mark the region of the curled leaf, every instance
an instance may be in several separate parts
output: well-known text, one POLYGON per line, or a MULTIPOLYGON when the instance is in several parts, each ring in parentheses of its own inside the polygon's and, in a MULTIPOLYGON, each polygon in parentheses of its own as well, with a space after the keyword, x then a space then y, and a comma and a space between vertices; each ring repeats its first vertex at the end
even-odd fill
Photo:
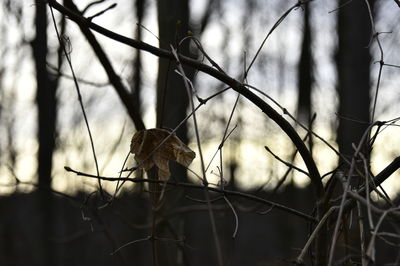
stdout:
POLYGON ((136 132, 132 138, 130 149, 131 153, 135 154, 135 159, 141 169, 148 170, 154 166, 158 167, 158 178, 161 180, 167 180, 170 176, 169 164, 168 163, 170 160, 175 161, 186 167, 189 166, 195 157, 195 153, 174 134, 171 134, 168 130, 155 128, 136 132))

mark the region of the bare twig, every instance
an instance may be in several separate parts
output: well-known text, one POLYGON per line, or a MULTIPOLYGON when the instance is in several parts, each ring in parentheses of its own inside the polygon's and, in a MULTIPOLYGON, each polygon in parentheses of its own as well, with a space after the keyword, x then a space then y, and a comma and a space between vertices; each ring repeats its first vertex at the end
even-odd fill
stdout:
POLYGON ((113 255, 120 251, 122 249, 130 245, 141 242, 147 241, 151 239, 151 236, 147 236, 147 237, 141 239, 137 239, 124 244, 121 246, 117 248, 117 249, 110 253, 110 255, 113 255))
POLYGON ((197 122, 195 109, 193 99, 193 94, 186 77, 184 70, 182 66, 176 49, 171 46, 172 52, 177 62, 177 66, 179 71, 183 77, 183 81, 188 94, 189 99, 190 107, 192 111, 192 115, 194 124, 196 138, 199 154, 200 157, 203 183, 205 189, 204 190, 205 197, 207 201, 207 205, 209 209, 209 215, 213 236, 217 254, 218 264, 221 266, 223 265, 222 252, 219 239, 218 237, 218 233, 216 228, 215 219, 211 204, 210 199, 209 191, 207 190, 208 182, 206 174, 204 159, 203 157, 201 144, 197 122))
MULTIPOLYGON (((275 195, 276 193, 279 189, 284 183, 289 174, 292 170, 292 167, 289 167, 286 171, 281 178, 279 178, 278 184, 275 186, 273 190, 272 195, 275 195)), ((296 156, 298 152, 298 150, 296 149, 291 156, 290 161, 294 161, 296 156)), ((305 142, 309 137, 311 133, 310 132, 306 132, 308 133, 303 137, 303 141, 305 142)), ((310 123, 310 127, 314 122, 316 117, 316 114, 314 114, 311 119, 310 123)), ((322 179, 328 174, 323 174, 325 175, 321 176, 321 180, 322 179)), ((263 185, 262 189, 264 187, 263 185)))
POLYGON ((362 266, 367 266, 367 262, 366 264, 364 260, 365 248, 365 232, 363 219, 364 219, 362 210, 360 202, 357 202, 357 212, 359 228, 360 240, 360 247, 362 258, 363 256, 362 262, 362 266))
POLYGON ((371 41, 375 38, 378 45, 380 53, 380 58, 379 62, 380 64, 377 82, 375 90, 371 119, 373 122, 375 116, 376 106, 381 79, 384 62, 384 54, 382 46, 379 38, 379 34, 376 30, 374 21, 370 5, 368 1, 369 0, 364 1, 367 7, 372 29, 372 36, 371 41))
POLYGON ((348 1, 344 3, 338 7, 328 12, 328 13, 332 13, 337 11, 342 8, 351 3, 353 0, 348 0, 348 1))
POLYGON ((274 158, 287 166, 292 169, 296 170, 301 173, 307 176, 309 176, 309 174, 300 168, 295 166, 294 164, 287 162, 282 159, 270 150, 269 147, 265 146, 264 147, 274 158))
POLYGON ((211 158, 206 168, 206 170, 207 172, 212 163, 215 158, 215 157, 223 146, 225 142, 236 128, 237 126, 236 124, 235 127, 229 132, 225 138, 225 139, 222 140, 217 149, 211 158))
POLYGON ((225 195, 224 197, 223 197, 226 202, 232 211, 233 214, 235 218, 235 227, 234 231, 232 235, 232 238, 236 238, 236 236, 238 229, 239 223, 238 216, 233 206, 229 200, 225 195))
POLYGON ((103 10, 87 18, 89 20, 93 20, 94 18, 99 16, 112 9, 116 7, 117 5, 118 4, 114 3, 112 4, 103 10))
POLYGON ((310 246, 315 239, 318 233, 324 225, 326 221, 333 212, 334 211, 338 208, 336 207, 332 207, 327 211, 319 222, 310 236, 307 241, 301 252, 297 258, 296 261, 297 264, 302 265, 304 264, 304 258, 310 246))
MULTIPOLYGON (((82 113, 88 133, 95 165, 97 176, 100 176, 99 168, 96 154, 95 147, 91 131, 86 113, 83 103, 81 94, 79 84, 76 78, 76 77, 69 54, 67 51, 65 46, 64 46, 59 33, 58 30, 54 15, 53 8, 50 7, 51 14, 56 34, 60 44, 62 47, 73 77, 74 82, 78 98, 78 101, 80 105, 82 113)), ((102 187, 101 181, 102 180, 98 179, 98 183, 101 195, 104 197, 104 193, 102 187)))
MULTIPOLYGON (((386 210, 379 208, 368 201, 363 197, 357 193, 352 191, 350 191, 347 193, 349 197, 350 197, 366 207, 370 209, 370 211, 371 211, 378 214, 382 214, 386 210)), ((400 218, 400 213, 394 212, 391 213, 395 215, 399 218, 400 218)), ((373 228, 375 227, 370 227, 373 228)))
POLYGON ((373 264, 375 261, 375 239, 379 229, 384 219, 387 215, 389 211, 385 211, 381 216, 376 225, 376 227, 375 227, 368 245, 368 247, 365 255, 366 259, 370 260, 373 264))
MULTIPOLYGON (((120 77, 116 72, 108 56, 105 52, 103 48, 99 43, 93 33, 88 28, 81 24, 78 24, 82 33, 88 41, 97 57, 104 69, 110 82, 115 89, 121 101, 124 105, 137 130, 141 130, 146 128, 144 123, 141 117, 140 112, 137 106, 131 103, 134 103, 133 96, 124 85, 120 77)), ((72 0, 66 0, 65 2, 68 9, 75 14, 80 14, 78 9, 72 0)))
POLYGON ((247 77, 247 75, 261 51, 264 45, 268 38, 273 32, 292 11, 297 8, 305 4, 306 3, 311 1, 312 0, 308 0, 304 1, 300 0, 299 1, 282 14, 272 27, 262 42, 255 55, 249 65, 245 73, 245 77, 247 77))
POLYGON ((87 10, 89 10, 92 6, 100 4, 106 1, 107 0, 96 0, 98 1, 94 1, 90 3, 84 8, 83 9, 82 13, 84 14, 87 10))
MULTIPOLYGON (((392 161, 392 162, 378 174, 375 177, 370 183, 372 184, 372 182, 376 184, 377 186, 381 184, 388 178, 396 171, 400 168, 400 156, 396 158, 392 161)), ((349 200, 344 204, 343 211, 345 213, 349 212, 353 207, 354 209, 355 201, 353 200, 349 200)), ((362 196, 364 196, 366 192, 366 190, 365 186, 360 189, 359 189, 357 193, 362 196)))
POLYGON ((189 39, 193 41, 196 46, 197 46, 200 51, 207 59, 211 64, 213 66, 218 70, 221 72, 226 74, 226 72, 210 57, 205 51, 200 41, 196 38, 192 36, 187 36, 180 41, 179 45, 180 45, 187 39, 189 39))
MULTIPOLYGON (((103 83, 86 80, 82 78, 77 78, 77 81, 83 84, 84 84, 96 87, 105 87, 111 84, 106 82, 103 83)), ((59 68, 47 63, 47 65, 51 70, 55 71, 54 75, 58 75, 65 78, 73 80, 73 76, 70 75, 65 73, 61 72, 59 68)))
POLYGON ((207 186, 206 188, 202 185, 191 183, 169 181, 155 180, 140 178, 118 177, 108 177, 102 176, 98 177, 95 175, 90 174, 74 170, 71 167, 65 166, 64 169, 69 172, 75 173, 76 175, 91 178, 99 178, 106 181, 116 182, 118 181, 124 181, 136 183, 156 183, 165 184, 170 186, 191 188, 192 189, 207 189, 207 190, 222 194, 239 197, 252 201, 265 204, 265 205, 272 206, 277 209, 284 211, 312 222, 318 221, 313 217, 304 213, 283 205, 278 203, 273 202, 257 196, 242 192, 224 189, 216 187, 207 186))
POLYGON ((400 68, 400 66, 398 65, 384 63, 384 67, 385 66, 396 68, 400 68))
POLYGON ((345 206, 347 194, 351 188, 350 186, 351 182, 350 182, 356 167, 356 160, 361 152, 361 150, 364 145, 368 140, 372 127, 379 123, 375 122, 369 126, 362 136, 360 141, 357 146, 351 161, 349 172, 347 174, 347 180, 343 180, 344 185, 344 189, 340 205, 339 211, 334 230, 329 254, 328 265, 332 265, 333 261, 333 257, 335 252, 336 242, 338 238, 339 228, 342 221, 342 217, 344 213, 345 206))

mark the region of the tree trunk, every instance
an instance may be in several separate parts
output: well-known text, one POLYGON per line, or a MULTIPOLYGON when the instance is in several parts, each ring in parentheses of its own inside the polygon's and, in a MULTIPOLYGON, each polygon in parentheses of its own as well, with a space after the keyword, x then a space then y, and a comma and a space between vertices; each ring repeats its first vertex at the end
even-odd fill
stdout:
POLYGON ((304 5, 303 28, 303 38, 302 42, 300 59, 298 67, 298 93, 297 116, 299 121, 308 125, 310 121, 311 117, 312 107, 311 96, 313 81, 313 62, 311 49, 312 45, 311 33, 310 20, 310 10, 309 3, 304 5))
MULTIPOLYGON (((338 13, 338 43, 337 62, 339 105, 338 109, 339 121, 337 132, 337 140, 341 154, 350 159, 354 153, 353 144, 358 145, 370 122, 370 65, 371 57, 368 47, 371 36, 371 24, 367 7, 364 1, 354 1, 347 4, 347 0, 340 0, 338 5, 341 6, 338 13)), ((365 157, 369 159, 369 148, 365 145, 362 151, 365 157)))
POLYGON ((36 36, 32 44, 33 53, 36 70, 37 92, 36 99, 38 111, 38 143, 39 147, 37 161, 38 159, 38 183, 39 201, 42 210, 43 254, 44 260, 42 265, 54 266, 54 250, 50 241, 53 231, 53 208, 51 190, 50 192, 51 184, 52 160, 53 153, 55 146, 56 114, 56 82, 50 78, 46 66, 46 60, 48 52, 47 41, 47 11, 45 2, 37 2, 35 5, 35 20, 36 36))
MULTIPOLYGON (((182 78, 173 71, 177 68, 175 62, 161 58, 159 58, 159 64, 157 86, 157 127, 174 128, 186 117, 188 105, 188 96, 182 78)), ((184 41, 182 45, 178 43, 186 36, 188 31, 189 11, 188 0, 175 0, 171 1, 157 0, 158 13, 159 39, 160 47, 164 49, 171 50, 170 44, 177 49, 180 54, 189 55, 189 49, 188 40, 184 41)), ((159 261, 164 265, 182 265, 183 250, 176 243, 169 241, 164 241, 159 243, 158 250, 159 261)), ((177 218, 173 220, 170 219, 159 225, 157 229, 158 237, 177 238, 181 238, 183 234, 183 223, 182 219, 177 218)), ((179 194, 174 190, 166 194, 162 209, 157 212, 161 217, 173 208, 178 208, 182 205, 184 190, 179 188, 179 194)), ((183 167, 171 162, 171 180, 186 181, 187 177, 186 171, 183 167)), ((185 143, 187 143, 187 127, 184 125, 177 130, 177 136, 185 143)), ((193 76, 193 70, 185 68, 186 74, 190 80, 193 76)))
MULTIPOLYGON (((133 61, 133 73, 131 83, 132 88, 132 92, 133 105, 137 107, 138 113, 141 117, 142 113, 141 97, 142 85, 142 73, 141 75, 142 67, 142 60, 141 55, 142 53, 140 49, 135 49, 135 57, 133 61)), ((134 0, 134 7, 136 15, 137 22, 138 24, 136 28, 135 35, 135 40, 142 40, 142 27, 141 27, 144 15, 146 0, 134 0)))
MULTIPOLYGON (((338 38, 337 65, 338 81, 337 88, 339 96, 337 140, 339 147, 339 152, 348 159, 351 160, 355 152, 354 145, 358 146, 370 122, 370 66, 371 58, 368 45, 371 37, 371 22, 369 17, 369 13, 365 1, 353 1, 349 3, 345 0, 340 0, 338 4, 339 8, 338 13, 338 38)), ((347 247, 346 239, 352 239, 350 242, 353 248, 359 248, 361 244, 359 235, 353 233, 359 231, 357 228, 359 224, 355 223, 350 232, 349 227, 345 222, 343 225, 344 230, 343 234, 344 238, 338 241, 345 241, 339 245, 347 247)), ((364 178, 353 172, 352 176, 348 176, 349 170, 349 164, 343 162, 341 170, 353 188, 359 187, 364 178)), ((367 144, 368 138, 363 145, 361 151, 365 158, 369 159, 370 155, 370 150, 367 144)), ((364 172, 364 162, 357 157, 354 166, 364 172)), ((345 248, 340 256, 346 256, 353 252, 345 248)), ((351 257, 345 263, 349 264, 357 263, 351 257)), ((354 216, 353 219, 358 221, 359 217, 354 216)), ((372 7, 374 1, 370 1, 372 7)), ((358 215, 354 211, 353 215, 358 215)))

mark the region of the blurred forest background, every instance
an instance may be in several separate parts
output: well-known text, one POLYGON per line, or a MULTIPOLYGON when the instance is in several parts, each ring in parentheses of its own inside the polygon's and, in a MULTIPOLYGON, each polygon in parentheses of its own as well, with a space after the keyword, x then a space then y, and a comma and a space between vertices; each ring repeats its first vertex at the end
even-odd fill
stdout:
MULTIPOLYGON (((57 10, 50 11, 47 1, 20 1, 1 0, 0 16, 0 265, 156 265, 151 234, 154 224, 148 186, 144 183, 127 182, 116 192, 116 182, 102 181, 68 172, 64 166, 96 176, 118 177, 121 170, 137 165, 132 155, 126 160, 133 134, 146 128, 176 128, 191 111, 189 98, 181 76, 176 71, 175 62, 117 42, 79 25, 57 10)), ((395 0, 311 1, 293 8, 297 1, 264 0, 155 0, 85 1, 59 0, 60 5, 111 31, 170 51, 173 45, 183 55, 208 63, 203 51, 229 75, 249 85, 289 121, 306 143, 326 184, 339 172, 346 172, 355 149, 374 121, 386 121, 382 128, 376 129, 373 144, 361 148, 370 163, 371 175, 377 174, 399 155, 400 143, 398 121, 400 110, 399 78, 400 64, 400 3, 395 0), (321 137, 311 136, 305 128, 309 128, 321 137), (288 11, 281 24, 275 24, 288 11), (296 120, 283 113, 286 109, 296 120)), ((315 226, 308 220, 257 200, 241 197, 241 193, 274 202, 313 216, 316 204, 308 176, 284 164, 280 159, 305 170, 303 161, 286 135, 262 112, 231 88, 209 99, 196 113, 198 125, 190 118, 178 128, 176 135, 198 154, 189 170, 171 162, 172 180, 201 185, 201 163, 195 133, 200 135, 208 180, 211 186, 237 192, 239 196, 211 193, 211 208, 202 190, 173 186, 165 191, 165 200, 158 216, 159 265, 289 265, 297 257, 315 226)), ((389 240, 382 237, 376 247, 375 265, 400 265, 398 228, 389 220, 381 227, 396 232, 389 240)), ((200 71, 184 66, 185 72, 198 98, 205 99, 225 89, 227 85, 200 71)), ((389 203, 398 207, 397 193, 400 188, 396 172, 370 198, 377 204, 389 203)), ((361 264, 360 245, 351 245, 344 241, 339 244, 335 260, 338 265, 361 264)), ((306 263, 312 266, 314 254, 309 252, 306 263)), ((134 177, 141 177, 143 173, 135 170, 134 177)), ((349 233, 348 239, 359 237, 349 233)))

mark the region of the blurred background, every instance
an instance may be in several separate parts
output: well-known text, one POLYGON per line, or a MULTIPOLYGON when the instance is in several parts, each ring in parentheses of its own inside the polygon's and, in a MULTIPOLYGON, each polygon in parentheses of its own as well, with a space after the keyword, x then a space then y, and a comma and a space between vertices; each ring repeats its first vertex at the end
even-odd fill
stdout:
MULTIPOLYGON (((93 175, 118 177, 121 169, 137 165, 132 155, 125 161, 133 133, 144 128, 175 128, 191 111, 186 90, 173 62, 130 47, 83 28, 53 8, 54 22, 49 7, 41 1, 18 1, 2 0, 0 14, 0 260, 1 265, 152 265, 151 247, 147 238, 151 226, 147 185, 125 183, 111 204, 107 204, 104 195, 114 195, 116 182, 100 182, 65 171, 64 166, 93 175), (79 93, 62 47, 68 52, 79 87, 79 93), (92 147, 82 109, 82 102, 93 139, 92 147), (57 39, 56 28, 63 44, 57 39)), ((305 140, 315 159, 322 176, 342 164, 333 148, 349 159, 371 121, 393 121, 392 125, 381 129, 370 154, 371 173, 377 174, 399 154, 400 141, 397 120, 400 111, 399 74, 400 9, 396 1, 382 0, 365 1, 319 0, 294 8, 296 1, 190 0, 156 1, 149 0, 79 1, 58 1, 73 12, 91 18, 94 23, 117 33, 168 50, 171 44, 183 54, 210 64, 193 40, 198 40, 204 50, 227 74, 252 86, 252 90, 282 114, 285 107, 295 120, 284 115, 304 138, 307 134, 301 124, 317 133, 326 143, 314 136, 305 140), (280 24, 276 24, 283 14, 291 10, 280 24), (263 45, 263 39, 277 25, 263 45)), ((269 199, 312 215, 314 198, 307 175, 291 170, 266 151, 265 145, 279 157, 301 168, 306 169, 294 146, 276 125, 256 107, 229 88, 211 99, 196 112, 202 149, 210 183, 269 199)), ((269 207, 234 197, 235 214, 224 200, 217 200, 214 206, 224 265, 285 265, 296 256, 306 241, 309 230, 308 221, 274 209, 261 215, 269 207), (236 214, 240 217, 237 236, 232 239, 236 214)), ((175 188, 167 191, 161 231, 165 234, 165 265, 218 265, 206 205, 193 199, 203 199, 204 195, 198 191, 175 188)), ((201 163, 195 136, 196 128, 191 118, 177 130, 177 135, 198 154, 188 169, 171 163, 173 180, 201 183, 201 163)), ((185 73, 192 83, 196 96, 205 100, 227 86, 205 74, 185 66, 185 73)), ((398 173, 382 184, 389 197, 395 199, 399 190, 398 173)), ((382 262, 395 262, 397 249, 387 249, 380 253, 382 262)), ((133 174, 141 178, 142 173, 138 171, 133 174)))

